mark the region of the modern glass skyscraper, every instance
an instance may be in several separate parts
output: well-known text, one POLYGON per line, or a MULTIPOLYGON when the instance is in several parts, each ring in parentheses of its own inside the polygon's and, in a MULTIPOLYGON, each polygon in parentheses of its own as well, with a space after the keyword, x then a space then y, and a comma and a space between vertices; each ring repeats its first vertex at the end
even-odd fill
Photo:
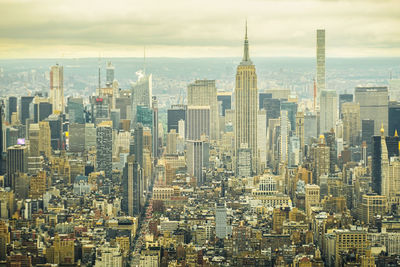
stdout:
POLYGON ((135 125, 137 121, 137 106, 142 105, 151 108, 152 98, 152 76, 151 74, 149 75, 142 75, 137 82, 132 84, 131 98, 132 102, 131 101, 132 115, 131 113, 133 123, 130 125, 135 125))
POLYGON ((249 56, 249 45, 247 35, 247 23, 244 44, 244 54, 241 62, 237 68, 235 92, 235 110, 236 116, 235 139, 235 145, 236 155, 238 156, 239 149, 242 147, 247 147, 251 150, 252 164, 252 173, 256 172, 257 162, 257 125, 258 97, 257 80, 256 69, 249 56))

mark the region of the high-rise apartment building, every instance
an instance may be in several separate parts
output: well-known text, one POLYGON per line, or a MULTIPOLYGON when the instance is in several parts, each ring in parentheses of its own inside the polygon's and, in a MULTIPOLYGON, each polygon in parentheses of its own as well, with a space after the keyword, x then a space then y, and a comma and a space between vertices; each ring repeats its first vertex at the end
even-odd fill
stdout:
POLYGON ((320 92, 326 88, 326 84, 325 80, 326 76, 325 71, 325 29, 318 29, 317 32, 317 43, 316 47, 317 71, 316 80, 317 92, 320 92))
POLYGON ((53 113, 63 113, 65 108, 64 98, 63 77, 63 67, 56 64, 57 65, 51 67, 50 70, 50 102, 52 105, 53 109, 53 113))
POLYGON ((219 118, 217 96, 217 90, 215 84, 215 80, 196 80, 195 82, 188 85, 187 92, 187 99, 188 107, 195 106, 210 106, 210 121, 213 123, 210 123, 210 138, 213 140, 217 140, 219 137, 219 118))
POLYGON ((112 121, 104 121, 97 126, 96 131, 96 142, 97 146, 96 163, 96 170, 105 172, 106 177, 111 177, 112 173, 112 149, 113 145, 112 136, 112 121))
POLYGON ((235 111, 236 115, 235 126, 235 144, 236 156, 238 156, 239 149, 245 144, 251 151, 252 165, 252 173, 257 172, 257 122, 258 100, 257 75, 255 67, 249 56, 249 45, 247 35, 247 24, 244 43, 244 52, 242 62, 237 66, 235 93, 235 111))
POLYGON ((384 128, 385 132, 388 132, 388 101, 389 103, 388 95, 388 91, 387 87, 356 87, 355 90, 355 103, 359 103, 360 107, 360 117, 362 121, 367 119, 374 120, 374 135, 379 135, 380 130, 382 123, 384 128))

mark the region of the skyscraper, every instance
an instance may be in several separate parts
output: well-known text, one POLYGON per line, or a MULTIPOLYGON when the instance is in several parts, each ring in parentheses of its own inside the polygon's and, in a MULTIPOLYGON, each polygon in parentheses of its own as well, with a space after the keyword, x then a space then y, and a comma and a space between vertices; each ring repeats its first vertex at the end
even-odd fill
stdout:
POLYGON ((230 92, 217 92, 217 98, 218 102, 221 102, 221 116, 225 116, 225 110, 229 110, 231 109, 232 97, 232 93, 230 92))
POLYGON ((114 76, 115 68, 110 61, 107 62, 106 71, 106 85, 107 87, 111 87, 113 83, 114 79, 114 76))
POLYGON ((280 161, 288 163, 289 136, 290 126, 290 122, 288 118, 288 111, 286 110, 281 110, 280 123, 280 161))
POLYGON ((143 193, 144 189, 143 184, 143 170, 136 161, 135 163, 132 157, 128 157, 128 161, 125 165, 123 172, 123 189, 122 210, 126 212, 127 215, 132 216, 139 215, 141 211, 141 208, 143 204, 143 193))
POLYGON ((361 129, 360 124, 361 124, 360 117, 360 108, 358 103, 348 102, 344 103, 343 102, 342 109, 343 133, 343 141, 349 146, 354 146, 358 144, 359 142, 359 138, 361 129))
POLYGON ((8 99, 8 109, 7 120, 10 124, 11 122, 12 113, 17 112, 17 97, 11 96, 8 99))
POLYGON ((189 140, 200 140, 202 135, 210 136, 210 106, 188 106, 187 113, 187 118, 186 129, 187 127, 186 138, 189 140))
POLYGON ((355 102, 360 104, 360 119, 363 120, 367 119, 374 120, 374 134, 379 136, 381 125, 382 123, 385 131, 388 132, 388 91, 387 87, 356 87, 355 90, 355 102))
POLYGON ((97 171, 104 171, 106 176, 110 178, 112 173, 112 148, 113 144, 112 139, 112 121, 104 121, 97 126, 96 131, 96 142, 97 148, 96 161, 97 171))
POLYGON ((208 167, 208 163, 209 153, 208 143, 199 140, 193 141, 195 140, 188 140, 187 143, 187 157, 186 155, 187 163, 188 173, 197 179, 197 183, 200 187, 204 182, 203 168, 208 167))
POLYGON ((169 132, 172 130, 170 129, 175 129, 177 133, 179 133, 178 122, 181 120, 186 121, 186 111, 187 107, 184 105, 172 105, 170 109, 168 109, 167 114, 167 125, 168 123, 167 131, 169 132))
POLYGON ((243 146, 247 147, 251 150, 252 164, 252 173, 256 172, 257 162, 257 123, 258 97, 257 80, 256 69, 249 56, 249 47, 247 35, 247 22, 246 25, 246 30, 244 44, 244 54, 241 62, 237 68, 235 92, 235 111, 236 115, 235 136, 235 146, 236 156, 238 156, 239 149, 243 146))
POLYGON ((9 187, 14 190, 16 173, 19 172, 26 173, 28 168, 27 163, 27 147, 19 145, 14 145, 16 146, 9 147, 7 150, 7 178, 5 181, 5 187, 9 187))
POLYGON ((83 99, 81 98, 74 98, 70 97, 69 99, 68 97, 68 111, 69 119, 70 123, 75 123, 84 124, 85 122, 84 112, 83 99))
POLYGON ((336 125, 337 117, 337 98, 336 91, 330 90, 322 90, 320 93, 320 133, 328 132, 329 131, 333 128, 334 129, 336 125))
POLYGON ((326 75, 325 74, 325 29, 318 29, 317 32, 317 47, 316 51, 317 67, 316 84, 318 93, 325 89, 326 88, 325 79, 326 75))
POLYGON ((353 94, 339 94, 339 116, 340 114, 339 118, 342 118, 342 106, 344 103, 353 102, 353 94))
POLYGON ((395 133, 395 131, 400 132, 400 102, 396 101, 391 101, 389 104, 389 113, 388 117, 389 131, 389 136, 393 136, 395 133))
POLYGON ((213 123, 210 124, 210 138, 216 141, 219 137, 219 125, 218 120, 219 118, 218 111, 217 92, 215 84, 215 80, 196 80, 195 82, 188 85, 187 93, 187 97, 188 106, 210 106, 210 119, 213 123))
POLYGON ((152 98, 152 77, 151 73, 150 75, 142 74, 144 75, 140 76, 137 82, 131 84, 131 97, 132 103, 131 101, 132 115, 131 113, 133 125, 137 122, 137 116, 136 118, 137 110, 137 106, 142 105, 146 107, 151 108, 152 98))
POLYGON ((63 67, 56 64, 57 65, 51 67, 50 72, 50 102, 52 105, 53 109, 53 113, 58 112, 63 113, 64 111, 65 105, 64 100, 63 79, 63 67))
POLYGON ((153 119, 152 122, 153 122, 152 129, 152 135, 153 139, 152 150, 153 148, 152 154, 154 158, 158 158, 159 154, 159 145, 160 147, 159 140, 159 134, 158 136, 159 129, 158 124, 159 126, 158 113, 158 101, 156 96, 154 96, 153 95, 152 100, 153 119))
POLYGON ((33 112, 33 110, 31 110, 31 104, 34 98, 33 96, 22 96, 21 99, 20 105, 20 110, 19 114, 21 123, 24 125, 26 124, 26 120, 30 118, 31 112, 33 112))

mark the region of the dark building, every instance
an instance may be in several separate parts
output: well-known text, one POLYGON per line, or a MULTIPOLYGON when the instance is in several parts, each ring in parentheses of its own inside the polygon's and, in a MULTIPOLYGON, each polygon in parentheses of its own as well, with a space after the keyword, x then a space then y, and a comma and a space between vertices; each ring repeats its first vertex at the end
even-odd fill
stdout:
POLYGON ((14 145, 16 146, 9 147, 7 150, 7 177, 5 180, 5 187, 9 187, 14 190, 15 186, 15 176, 16 178, 18 172, 25 173, 27 172, 27 148, 24 146, 18 145, 14 145))
MULTIPOLYGON (((381 174, 381 154, 382 150, 381 143, 381 136, 373 136, 372 139, 372 188, 374 192, 380 195, 381 193, 381 183, 382 179, 381 174)), ((399 137, 387 136, 385 139, 388 152, 388 158, 396 156, 399 156, 399 137)))
MULTIPOLYGON (((288 111, 288 118, 291 124, 291 131, 295 131, 296 129, 296 122, 297 108, 297 104, 296 102, 282 101, 279 109, 288 111)), ((268 118, 268 115, 267 116, 268 118)))
POLYGON ((181 119, 182 120, 186 121, 186 106, 184 105, 174 105, 170 108, 172 109, 168 109, 167 114, 168 128, 168 132, 172 131, 171 130, 171 129, 175 129, 178 134, 179 130, 178 127, 178 123, 181 119))
POLYGON ((335 133, 332 128, 332 131, 330 132, 324 133, 326 144, 330 149, 330 174, 335 173, 335 167, 337 163, 337 153, 336 144, 335 133))
POLYGON ((353 94, 340 94, 339 97, 339 115, 341 119, 342 117, 342 107, 343 103, 352 102, 353 102, 353 94))
POLYGON ((3 107, 1 103, 0 104, 0 175, 3 175, 5 172, 5 161, 3 155, 4 146, 3 139, 3 107))
POLYGON ((83 99, 81 98, 74 98, 70 97, 69 99, 68 97, 68 108, 69 122, 72 123, 84 124, 85 122, 85 117, 84 110, 83 99))
POLYGON ((38 123, 39 121, 43 121, 47 118, 52 114, 52 104, 47 102, 41 102, 37 104, 34 104, 34 123, 38 123))
POLYGON ((271 119, 277 119, 280 117, 281 105, 281 101, 278 99, 273 99, 275 98, 269 99, 270 98, 265 98, 263 102, 263 106, 267 113, 267 127, 268 125, 268 120, 271 119))
POLYGON ((50 129, 51 133, 51 144, 52 150, 60 150, 64 149, 63 138, 63 128, 62 117, 56 114, 52 114, 46 119, 44 120, 49 122, 50 129))
POLYGON ((259 93, 259 110, 265 109, 264 108, 264 99, 272 99, 272 93, 259 93))
POLYGON ((109 120, 110 116, 109 111, 110 113, 108 98, 98 97, 94 96, 92 97, 91 98, 91 108, 92 122, 96 125, 101 122, 104 121, 109 120))
POLYGON ((135 162, 139 163, 140 167, 143 167, 143 126, 141 123, 137 123, 134 132, 134 148, 135 162))
POLYGON ((396 129, 399 133, 400 131, 400 102, 394 101, 390 101, 392 102, 389 102, 389 112, 388 116, 389 132, 389 136, 394 136, 396 129))
POLYGON ((34 98, 33 96, 23 96, 21 97, 20 110, 20 120, 23 125, 27 124, 26 123, 26 120, 30 118, 31 111, 31 107, 30 107, 34 98))
POLYGON ((144 199, 143 194, 144 190, 143 171, 137 162, 133 162, 133 160, 128 156, 128 160, 123 170, 123 177, 122 181, 123 187, 123 197, 121 203, 121 208, 127 215, 131 216, 135 216, 140 214, 143 208, 144 204, 144 199))
POLYGON ((367 119, 363 120, 362 121, 362 141, 365 141, 367 146, 367 154, 370 155, 372 154, 372 138, 374 135, 374 120, 370 120, 367 119))
POLYGON ((220 102, 221 102, 221 114, 219 115, 225 116, 225 111, 231 109, 232 95, 229 93, 218 93, 217 96, 217 101, 220 102))
POLYGON ((7 119, 11 124, 11 117, 14 112, 17 112, 17 97, 14 97, 12 96, 8 98, 8 115, 7 119))

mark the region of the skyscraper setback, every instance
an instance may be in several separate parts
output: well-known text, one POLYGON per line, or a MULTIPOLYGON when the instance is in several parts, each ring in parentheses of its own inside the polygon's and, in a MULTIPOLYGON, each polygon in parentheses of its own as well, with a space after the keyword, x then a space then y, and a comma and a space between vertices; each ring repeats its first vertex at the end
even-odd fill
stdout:
POLYGON ((244 44, 244 54, 241 62, 237 68, 235 92, 235 99, 236 103, 235 110, 236 114, 235 141, 235 146, 236 156, 238 156, 239 149, 242 147, 247 147, 251 150, 252 164, 252 172, 256 172, 257 160, 257 118, 258 102, 257 104, 258 97, 257 80, 256 69, 249 56, 249 47, 247 33, 247 22, 246 25, 246 30, 244 44))
POLYGON ((317 32, 317 47, 316 51, 317 65, 317 73, 316 78, 317 94, 318 96, 320 92, 326 88, 325 79, 326 78, 325 73, 325 29, 318 29, 317 32))

